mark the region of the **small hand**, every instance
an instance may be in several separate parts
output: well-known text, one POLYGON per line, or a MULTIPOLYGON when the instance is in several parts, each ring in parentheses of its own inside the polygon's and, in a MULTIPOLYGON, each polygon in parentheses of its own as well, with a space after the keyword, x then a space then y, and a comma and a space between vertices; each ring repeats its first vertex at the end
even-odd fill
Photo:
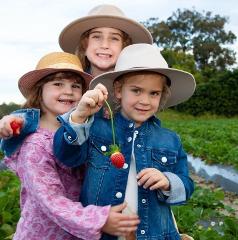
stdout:
POLYGON ((148 188, 151 190, 160 189, 164 191, 168 191, 170 187, 170 184, 168 179, 162 172, 157 169, 153 168, 146 168, 139 172, 138 176, 137 174, 138 185, 141 186, 143 185, 143 188, 147 189, 148 188))
POLYGON ((102 229, 102 231, 111 235, 118 236, 129 236, 129 235, 137 230, 137 225, 141 222, 136 214, 125 215, 127 214, 125 214, 120 213, 126 208, 127 204, 125 203, 119 205, 111 207, 109 215, 107 220, 105 224, 102 229))
POLYGON ((21 127, 23 124, 24 120, 20 117, 18 117, 14 115, 5 115, 0 121, 0 138, 2 138, 4 139, 12 137, 13 135, 17 135, 20 134, 21 127))
POLYGON ((99 111, 101 107, 102 107, 104 102, 107 98, 108 94, 107 90, 105 86, 101 84, 99 84, 92 90, 88 90, 82 97, 78 105, 74 111, 72 113, 72 121, 78 123, 82 123, 90 116, 99 111))

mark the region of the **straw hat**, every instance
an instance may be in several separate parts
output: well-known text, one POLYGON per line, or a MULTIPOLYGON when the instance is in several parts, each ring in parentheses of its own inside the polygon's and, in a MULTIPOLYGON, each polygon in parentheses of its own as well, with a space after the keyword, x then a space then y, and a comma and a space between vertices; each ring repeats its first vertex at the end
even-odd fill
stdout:
POLYGON ((78 57, 75 55, 63 52, 53 52, 49 54, 48 54, 41 58, 36 67, 36 69, 25 74, 20 78, 18 82, 18 86, 23 96, 27 98, 31 90, 38 81, 50 74, 63 71, 67 71, 74 72, 78 74, 85 80, 85 84, 88 89, 89 82, 91 81, 92 77, 91 75, 84 72, 80 61, 78 57))
POLYGON ((166 76, 170 79, 171 83, 170 90, 171 88, 171 95, 164 107, 166 108, 172 106, 176 105, 186 100, 192 96, 195 90, 196 83, 193 75, 187 72, 177 69, 169 68, 167 63, 161 54, 158 47, 150 44, 134 44, 128 46, 124 48, 120 54, 115 67, 116 70, 102 74, 94 78, 91 82, 89 88, 92 89, 99 83, 101 83, 107 87, 109 94, 108 99, 109 103, 113 106, 113 83, 116 78, 124 74, 131 72, 135 72, 145 70, 160 73, 166 76))
POLYGON ((104 5, 99 5, 94 8, 89 12, 87 16, 78 19, 72 22, 63 29, 59 37, 59 44, 63 50, 70 53, 74 53, 79 43, 80 38, 83 33, 91 29, 99 27, 109 27, 118 29, 128 34, 132 40, 132 43, 152 43, 152 37, 149 31, 141 24, 137 22, 132 19, 126 17, 124 13, 116 6, 112 5, 102 4, 104 5))

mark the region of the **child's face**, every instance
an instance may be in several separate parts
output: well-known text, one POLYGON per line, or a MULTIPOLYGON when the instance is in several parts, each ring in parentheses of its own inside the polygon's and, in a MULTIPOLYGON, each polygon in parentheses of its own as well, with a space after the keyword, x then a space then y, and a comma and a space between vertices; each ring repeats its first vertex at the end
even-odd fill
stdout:
POLYGON ((50 81, 44 84, 42 90, 42 95, 41 106, 44 113, 45 114, 47 114, 55 116, 66 113, 67 112, 71 109, 77 105, 82 96, 82 84, 78 83, 75 79, 69 79, 63 78, 65 79, 62 79, 50 81))
POLYGON ((121 111, 124 116, 129 119, 134 121, 137 127, 139 126, 148 119, 155 114, 158 110, 161 97, 164 85, 164 79, 159 74, 155 73, 142 73, 135 75, 131 75, 125 78, 124 82, 118 82, 115 87, 115 96, 120 100, 121 106, 121 111))
POLYGON ((88 43, 87 48, 85 54, 91 64, 91 69, 94 76, 98 75, 98 74, 113 70, 114 68, 119 55, 123 47, 123 35, 121 31, 117 29, 105 27, 100 27, 102 28, 95 28, 91 30, 88 39, 88 43))

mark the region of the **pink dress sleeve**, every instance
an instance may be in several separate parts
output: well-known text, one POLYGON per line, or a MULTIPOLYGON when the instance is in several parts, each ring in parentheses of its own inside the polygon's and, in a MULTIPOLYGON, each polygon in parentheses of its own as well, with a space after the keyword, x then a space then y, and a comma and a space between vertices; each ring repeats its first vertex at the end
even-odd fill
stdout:
MULTIPOLYGON (((105 223, 109 214, 110 206, 101 207, 92 205, 85 207, 83 207, 81 203, 76 200, 71 200, 73 199, 67 191, 67 188, 72 188, 70 181, 62 183, 62 179, 68 178, 62 175, 66 170, 60 169, 60 166, 56 162, 51 152, 41 144, 26 141, 23 145, 18 156, 17 168, 17 172, 20 178, 28 192, 28 196, 40 206, 40 210, 50 219, 59 226, 71 234, 79 238, 86 239, 100 239, 101 235, 101 228, 105 223)), ((77 186, 79 190, 81 186, 77 186)), ((76 199, 80 199, 78 195, 76 199)))

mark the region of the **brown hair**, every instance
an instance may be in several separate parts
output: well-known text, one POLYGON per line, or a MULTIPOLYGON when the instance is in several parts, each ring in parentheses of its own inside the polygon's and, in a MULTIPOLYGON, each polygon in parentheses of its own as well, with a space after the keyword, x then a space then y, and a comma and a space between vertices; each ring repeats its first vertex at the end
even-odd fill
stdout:
POLYGON ((86 87, 84 79, 78 74, 73 72, 67 71, 63 71, 65 72, 59 72, 51 74, 43 78, 35 84, 30 93, 26 101, 23 105, 22 108, 37 108, 41 110, 42 112, 41 105, 42 95, 42 91, 44 84, 57 79, 58 80, 65 79, 63 78, 70 79, 75 79, 78 83, 82 84, 82 90, 83 94, 86 90, 86 87))
MULTIPOLYGON (((75 55, 77 55, 82 63, 83 69, 87 70, 89 69, 91 64, 90 63, 85 54, 88 44, 88 40, 90 33, 92 29, 90 29, 82 34, 79 41, 78 45, 75 51, 75 55)), ((123 44, 122 48, 124 48, 127 46, 132 44, 132 41, 128 34, 120 30, 122 33, 123 44)))
MULTIPOLYGON (((156 74, 162 78, 164 82, 164 84, 161 97, 159 106, 158 111, 163 110, 163 109, 171 94, 171 90, 170 87, 171 83, 170 79, 166 76, 160 73, 151 71, 143 70, 144 71, 139 71, 131 72, 124 74, 115 79, 113 85, 114 85, 114 87, 116 82, 120 82, 122 87, 122 85, 127 78, 131 76, 147 74, 152 74, 152 73, 156 74)), ((117 112, 120 108, 120 101, 119 103, 115 97, 114 100, 115 98, 114 106, 117 112)))

